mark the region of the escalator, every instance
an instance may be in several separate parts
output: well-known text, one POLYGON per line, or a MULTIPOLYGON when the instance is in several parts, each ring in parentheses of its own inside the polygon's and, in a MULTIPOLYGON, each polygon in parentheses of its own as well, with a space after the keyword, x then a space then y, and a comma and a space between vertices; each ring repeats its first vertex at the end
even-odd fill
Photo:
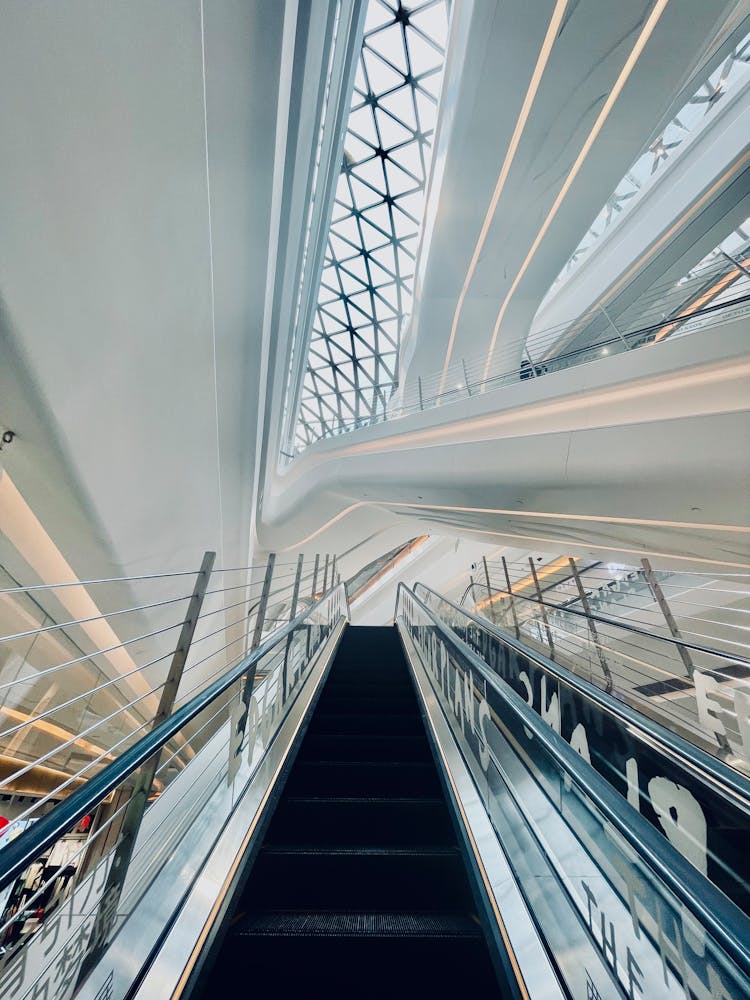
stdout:
POLYGON ((511 997, 515 1000, 750 1000, 750 920, 745 909, 746 866, 733 847, 750 828, 750 785, 745 778, 585 683, 422 585, 399 588, 394 628, 349 628, 345 587, 339 583, 238 661, 0 851, 0 892, 28 874, 71 828, 100 805, 108 809, 103 835, 130 809, 130 788, 140 767, 162 754, 157 774, 165 784, 144 812, 129 862, 120 867, 114 831, 71 893, 27 940, 0 957, 0 997, 29 1000, 42 995, 62 1000, 212 1000, 219 997, 511 997), (187 765, 173 768, 170 741, 212 727, 187 765))
POLYGON ((453 995, 470 991, 486 997, 511 995, 499 985, 474 898, 470 876, 439 777, 396 629, 383 627, 347 629, 266 832, 214 960, 194 995, 205 999, 236 994, 237 984, 251 983, 253 995, 272 997, 453 995))

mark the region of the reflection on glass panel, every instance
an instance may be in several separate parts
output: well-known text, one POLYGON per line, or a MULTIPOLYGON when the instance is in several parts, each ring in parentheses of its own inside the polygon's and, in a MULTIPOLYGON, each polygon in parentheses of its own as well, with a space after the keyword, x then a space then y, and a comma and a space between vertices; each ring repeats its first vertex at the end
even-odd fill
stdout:
MULTIPOLYGON (((523 699, 500 680, 490 680, 465 648, 441 630, 431 612, 408 591, 400 590, 398 615, 417 649, 435 693, 472 775, 516 880, 565 985, 573 997, 725 998, 747 996, 750 984, 741 968, 660 873, 634 845, 650 842, 645 820, 626 803, 627 827, 636 833, 626 838, 622 815, 617 821, 598 804, 610 800, 586 765, 570 764, 578 759, 554 730, 535 716, 523 699)), ((664 846, 677 880, 685 880, 684 863, 672 847, 664 846)), ((552 695, 547 712, 554 714, 557 695, 552 695)), ((582 745, 574 748, 585 757, 582 745)))

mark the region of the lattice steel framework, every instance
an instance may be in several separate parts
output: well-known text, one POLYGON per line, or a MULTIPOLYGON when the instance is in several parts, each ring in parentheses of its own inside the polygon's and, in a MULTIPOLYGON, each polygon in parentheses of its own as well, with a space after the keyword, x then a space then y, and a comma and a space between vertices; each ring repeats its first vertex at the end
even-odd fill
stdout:
POLYGON ((386 401, 395 387, 401 328, 411 308, 417 243, 424 210, 424 197, 441 85, 448 28, 449 0, 406 3, 398 0, 370 0, 344 144, 344 153, 327 243, 294 442, 296 452, 322 437, 338 433, 354 420, 374 414, 386 401))

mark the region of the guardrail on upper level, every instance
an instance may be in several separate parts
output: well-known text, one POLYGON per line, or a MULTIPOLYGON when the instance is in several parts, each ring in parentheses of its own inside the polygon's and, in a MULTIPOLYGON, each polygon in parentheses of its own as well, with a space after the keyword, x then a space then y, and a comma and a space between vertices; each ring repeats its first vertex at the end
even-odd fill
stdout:
MULTIPOLYGON (((498 348, 488 370, 485 357, 458 360, 446 369, 418 376, 401 389, 391 385, 375 386, 370 411, 350 420, 341 420, 333 416, 338 410, 335 390, 330 393, 330 417, 322 425, 308 424, 308 440, 286 456, 289 461, 316 440, 336 436, 466 399, 516 383, 661 342, 668 337, 693 333, 750 313, 750 255, 743 255, 741 259, 720 258, 681 281, 656 286, 627 310, 622 322, 601 306, 595 307, 575 319, 529 337, 522 351, 515 345, 506 349, 498 348)), ((325 402, 327 393, 319 396, 325 402)))

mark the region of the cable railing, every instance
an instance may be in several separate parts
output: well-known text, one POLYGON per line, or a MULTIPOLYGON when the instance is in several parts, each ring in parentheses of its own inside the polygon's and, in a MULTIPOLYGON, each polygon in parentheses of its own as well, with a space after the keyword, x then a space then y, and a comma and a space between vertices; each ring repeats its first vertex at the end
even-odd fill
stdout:
POLYGON ((488 599, 488 586, 493 590, 508 590, 541 598, 562 608, 577 608, 616 619, 619 624, 631 623, 660 636, 673 638, 679 621, 678 638, 692 633, 699 645, 703 639, 717 651, 750 653, 750 573, 735 573, 654 569, 646 559, 636 566, 567 557, 538 556, 512 560, 487 558, 473 567, 471 579, 484 586, 486 593, 477 599, 492 604, 501 598, 488 599))
POLYGON ((556 661, 739 769, 750 770, 750 734, 744 700, 750 698, 750 574, 720 574, 654 570, 646 559, 641 567, 617 566, 566 557, 528 559, 514 561, 485 559, 475 567, 460 602, 556 661))
POLYGON ((0 596, 4 633, 0 637, 3 668, 0 674, 0 794, 29 795, 34 800, 22 818, 33 820, 42 800, 50 803, 89 776, 140 735, 152 716, 169 678, 170 664, 181 658, 179 701, 183 701, 226 668, 228 656, 237 658, 316 599, 338 574, 335 557, 318 555, 307 567, 301 557, 279 561, 273 553, 265 563, 220 569, 200 571, 101 578, 83 582, 4 587, 0 596), (207 580, 196 609, 196 591, 133 601, 127 594, 134 584, 171 589, 180 579, 207 580), (87 598, 86 613, 77 618, 53 614, 60 590, 67 599, 72 587, 87 598), (98 607, 92 596, 101 603, 123 598, 124 607, 98 607), (185 627, 191 622, 190 642, 186 642, 185 627))
POLYGON ((750 253, 744 253, 740 259, 723 257, 695 271, 686 279, 657 284, 620 315, 613 316, 605 306, 599 304, 577 318, 529 335, 524 346, 513 345, 496 350, 489 372, 486 365, 486 357, 463 358, 442 370, 419 376, 389 395, 379 387, 370 412, 348 419, 333 416, 339 409, 337 392, 320 393, 321 400, 330 399, 331 417, 317 427, 308 421, 308 442, 295 448, 294 457, 315 441, 401 418, 592 361, 658 343, 669 337, 697 332, 750 313, 750 253))
MULTIPOLYGON (((306 571, 302 556, 283 564, 272 554, 266 563, 252 568, 261 579, 248 581, 242 613, 221 628, 199 635, 196 631, 215 608, 204 612, 203 599, 220 600, 240 586, 209 587, 213 554, 208 552, 197 576, 179 642, 163 656, 171 660, 167 675, 111 713, 112 719, 152 695, 159 701, 136 725, 120 726, 120 732, 69 774, 53 779, 51 786, 20 809, 0 831, 0 996, 69 995, 75 981, 80 985, 97 962, 114 931, 169 869, 171 877, 151 905, 176 905, 175 890, 184 884, 187 851, 197 867, 213 848, 209 834, 197 846, 191 839, 210 816, 214 838, 222 830, 215 809, 228 816, 254 776, 308 675, 311 666, 346 615, 348 600, 333 557, 315 557, 313 569, 306 571), (192 645, 205 644, 233 627, 238 633, 221 648, 190 661, 192 645), (287 611, 267 618, 273 600, 287 611), (63 991, 59 978, 70 976, 63 991)), ((0 788, 42 767, 39 758, 13 771, 0 788)), ((29 727, 53 718, 55 707, 28 719, 29 727)), ((72 735, 71 740, 91 737, 106 719, 72 735)), ((56 707, 89 696, 84 690, 56 707)), ((49 761, 60 748, 42 754, 49 761)))

